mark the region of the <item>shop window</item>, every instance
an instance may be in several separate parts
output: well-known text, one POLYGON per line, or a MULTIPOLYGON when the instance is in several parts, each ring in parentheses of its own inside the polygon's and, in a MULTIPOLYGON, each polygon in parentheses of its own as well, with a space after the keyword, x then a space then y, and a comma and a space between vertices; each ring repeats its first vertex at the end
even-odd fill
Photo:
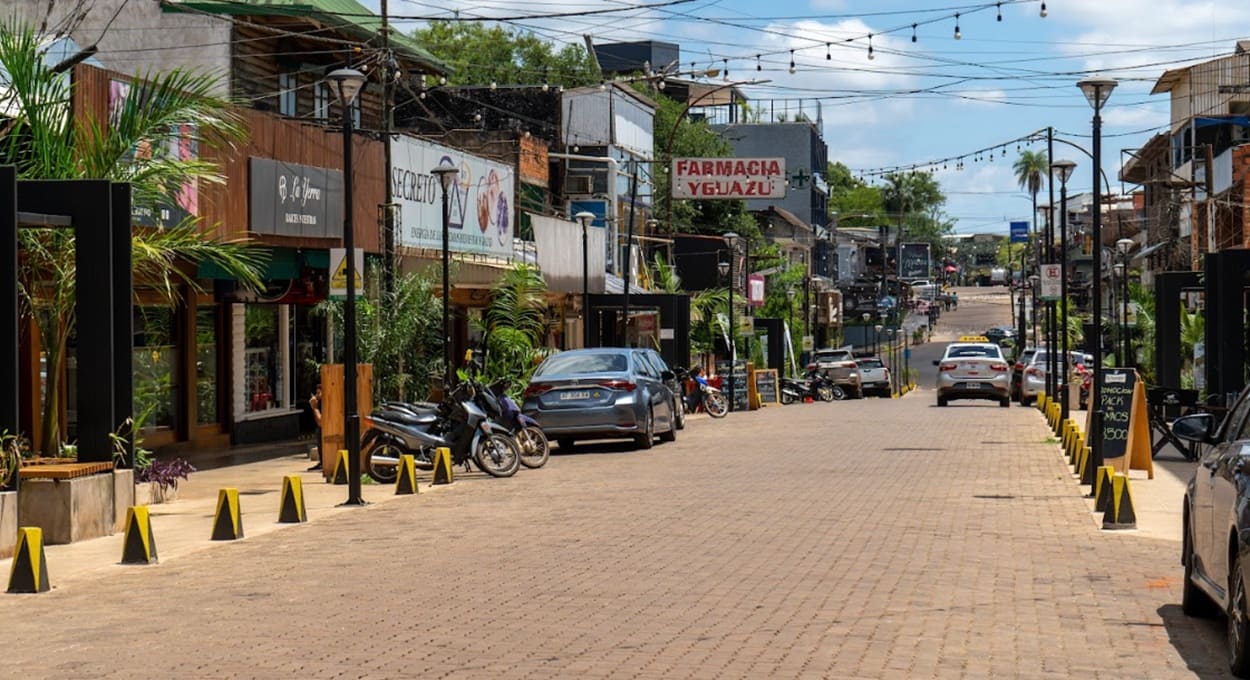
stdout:
POLYGON ((278 81, 279 113, 286 116, 296 116, 298 80, 298 73, 294 72, 283 72, 278 74, 278 81))
POLYGON ((281 382, 281 350, 279 340, 279 307, 275 305, 259 305, 249 304, 245 306, 244 353, 244 411, 249 414, 283 407, 283 386, 281 382))
POLYGON ((134 417, 144 431, 176 428, 178 382, 176 364, 175 316, 173 308, 160 306, 134 306, 133 311, 133 395, 134 417))
POLYGON ((218 368, 216 308, 212 306, 198 306, 196 313, 196 402, 197 424, 209 424, 219 422, 220 418, 218 391, 218 368))

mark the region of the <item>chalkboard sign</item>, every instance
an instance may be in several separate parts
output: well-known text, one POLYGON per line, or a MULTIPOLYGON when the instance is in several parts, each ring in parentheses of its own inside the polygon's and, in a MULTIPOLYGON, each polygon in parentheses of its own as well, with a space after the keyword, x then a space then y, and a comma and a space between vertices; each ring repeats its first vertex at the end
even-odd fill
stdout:
POLYGON ((779 402, 779 396, 778 387, 779 379, 777 370, 758 370, 754 372, 756 389, 760 404, 774 404, 779 402))
POLYGON ((1128 453, 1129 434, 1131 430, 1134 399, 1134 390, 1136 383, 1136 371, 1131 368, 1103 368, 1103 387, 1099 400, 1100 407, 1103 412, 1103 456, 1104 460, 1122 457, 1128 453))

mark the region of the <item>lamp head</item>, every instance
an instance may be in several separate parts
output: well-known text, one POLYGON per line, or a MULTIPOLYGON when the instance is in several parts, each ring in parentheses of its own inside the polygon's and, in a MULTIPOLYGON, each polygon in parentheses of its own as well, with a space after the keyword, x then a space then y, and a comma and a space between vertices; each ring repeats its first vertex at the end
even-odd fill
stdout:
POLYGON ((883 327, 881 324, 878 324, 874 326, 875 331, 878 333, 882 332, 883 327))
POLYGON ((459 172, 458 168, 448 165, 441 165, 431 170, 431 174, 437 175, 444 191, 449 190, 459 172))
POLYGON ((1114 274, 1118 278, 1123 278, 1124 274, 1125 268, 1123 263, 1117 263, 1113 265, 1114 274))
POLYGON ((583 211, 574 215, 574 217, 584 228, 589 227, 596 217, 594 214, 588 211, 583 211))
POLYGON ((792 303, 798 293, 795 289, 791 288, 786 290, 786 295, 787 299, 792 303))
POLYGON ((1115 79, 1096 77, 1080 80, 1077 84, 1086 97, 1090 104, 1097 113, 1103 106, 1118 83, 1115 79))
POLYGON ((1135 243, 1132 239, 1127 238, 1123 238, 1116 241, 1115 245, 1118 252, 1122 255, 1126 255, 1132 248, 1135 243))
POLYGON ((871 318, 871 313, 867 312, 864 312, 861 316, 864 322, 868 322, 871 318))
POLYGON ((338 68, 326 75, 327 84, 331 91, 342 107, 346 108, 354 102, 363 86, 366 76, 358 70, 350 68, 338 68))
POLYGON ((1058 177, 1061 183, 1065 184, 1072 175, 1076 167, 1076 163, 1070 160, 1057 160, 1052 163, 1051 168, 1058 177))
POLYGON ((728 276, 729 268, 729 263, 723 261, 718 263, 717 267, 719 272, 722 277, 728 276))
POLYGON ((731 232, 726 232, 723 236, 725 243, 729 246, 731 250, 735 248, 736 244, 739 240, 740 236, 734 232, 730 231, 731 232))

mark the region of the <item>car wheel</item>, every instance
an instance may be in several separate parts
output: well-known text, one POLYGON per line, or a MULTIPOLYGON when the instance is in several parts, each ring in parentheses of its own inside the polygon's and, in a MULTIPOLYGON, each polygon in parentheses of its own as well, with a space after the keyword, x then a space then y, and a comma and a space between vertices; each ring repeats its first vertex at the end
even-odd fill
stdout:
POLYGON ((945 407, 949 404, 947 398, 943 397, 937 397, 937 407, 945 407))
POLYGON ((1194 582, 1195 573, 1192 534, 1188 516, 1186 512, 1183 529, 1182 562, 1184 569, 1184 577, 1182 597, 1182 610, 1185 615, 1198 618, 1209 618, 1214 616, 1217 612, 1213 602, 1194 582))
POLYGON ((1244 577, 1242 573, 1241 560, 1239 556, 1232 559, 1232 567, 1230 575, 1226 641, 1230 669, 1235 676, 1244 678, 1250 675, 1250 623, 1247 618, 1247 597, 1244 577))
POLYGON ((1000 407, 1005 408, 1009 408, 1011 403, 1010 397, 1005 397, 1000 399, 999 403, 1000 407))
POLYGON ((670 428, 665 432, 660 434, 659 437, 661 442, 674 442, 677 437, 677 431, 676 422, 675 419, 670 421, 670 428))
POLYGON ((571 438, 560 438, 556 440, 561 453, 570 453, 573 449, 575 444, 575 440, 571 438))
POLYGON ((675 428, 679 430, 684 429, 685 425, 685 412, 684 399, 678 397, 674 399, 674 404, 673 408, 675 416, 674 415, 675 428))
POLYGON ((646 415, 642 432, 635 436, 636 449, 651 449, 654 445, 654 413, 649 409, 646 415))

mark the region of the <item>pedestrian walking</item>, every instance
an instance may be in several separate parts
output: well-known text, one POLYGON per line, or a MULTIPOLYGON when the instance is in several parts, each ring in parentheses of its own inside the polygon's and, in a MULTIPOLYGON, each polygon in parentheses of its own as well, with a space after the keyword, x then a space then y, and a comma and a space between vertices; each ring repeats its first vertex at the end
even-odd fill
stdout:
POLYGON ((313 418, 316 424, 316 430, 315 439, 318 443, 318 458, 315 464, 308 469, 308 471, 322 470, 322 452, 320 451, 322 418, 321 409, 322 388, 321 384, 317 384, 314 393, 308 401, 313 418))

